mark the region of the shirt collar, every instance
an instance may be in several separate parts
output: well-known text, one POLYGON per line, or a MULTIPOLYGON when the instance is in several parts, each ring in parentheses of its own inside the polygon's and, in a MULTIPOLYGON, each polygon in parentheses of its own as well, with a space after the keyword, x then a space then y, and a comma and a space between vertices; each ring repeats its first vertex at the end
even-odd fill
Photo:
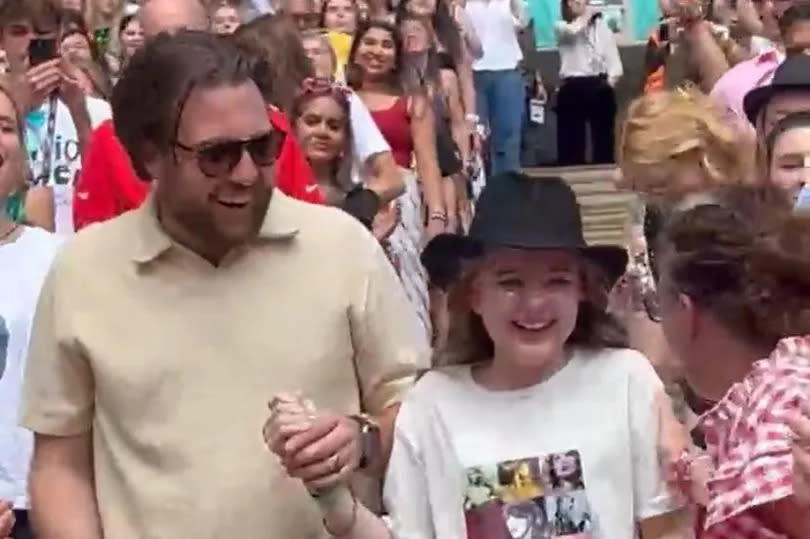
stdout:
MULTIPOLYGON (((132 259, 135 263, 144 264, 151 262, 170 249, 175 244, 165 231, 158 219, 154 193, 150 193, 139 209, 135 210, 136 234, 132 259)), ((259 242, 264 241, 287 241, 292 239, 299 233, 299 226, 291 199, 284 194, 278 189, 274 189, 266 214, 257 236, 259 242)))

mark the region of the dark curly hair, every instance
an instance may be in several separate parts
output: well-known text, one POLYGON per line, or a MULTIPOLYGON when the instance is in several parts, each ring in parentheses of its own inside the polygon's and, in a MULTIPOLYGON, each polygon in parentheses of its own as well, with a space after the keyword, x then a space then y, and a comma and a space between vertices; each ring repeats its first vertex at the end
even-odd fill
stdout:
POLYGON ((210 88, 253 81, 260 88, 268 67, 263 62, 248 55, 226 39, 206 32, 184 30, 172 36, 164 33, 147 42, 145 47, 137 51, 123 72, 119 82, 114 88, 111 101, 116 134, 127 151, 137 174, 146 181, 152 179, 145 166, 147 145, 159 151, 169 151, 172 147, 186 100, 196 87, 210 88))
POLYGON ((700 308, 712 313, 718 322, 739 339, 755 347, 770 351, 784 336, 810 334, 810 214, 792 214, 790 201, 780 189, 770 186, 736 186, 721 189, 713 193, 712 200, 689 209, 674 213, 665 226, 660 240, 662 281, 666 286, 659 291, 663 294, 685 294, 700 308))

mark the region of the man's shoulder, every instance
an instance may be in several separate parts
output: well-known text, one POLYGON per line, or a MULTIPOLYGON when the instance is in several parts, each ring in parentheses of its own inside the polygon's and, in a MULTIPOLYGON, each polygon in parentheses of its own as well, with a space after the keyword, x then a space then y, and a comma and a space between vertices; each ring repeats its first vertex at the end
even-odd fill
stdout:
POLYGON ((362 245, 368 245, 373 238, 365 227, 355 218, 339 208, 301 201, 278 192, 272 196, 284 197, 281 207, 286 214, 285 219, 298 230, 298 235, 307 241, 329 244, 341 249, 350 249, 353 242, 362 245))
POLYGON ((96 271, 103 267, 109 267, 129 254, 128 248, 132 243, 136 227, 136 211, 131 211, 104 222, 91 224, 67 239, 58 257, 57 263, 58 267, 66 269, 72 267, 80 269, 96 271))

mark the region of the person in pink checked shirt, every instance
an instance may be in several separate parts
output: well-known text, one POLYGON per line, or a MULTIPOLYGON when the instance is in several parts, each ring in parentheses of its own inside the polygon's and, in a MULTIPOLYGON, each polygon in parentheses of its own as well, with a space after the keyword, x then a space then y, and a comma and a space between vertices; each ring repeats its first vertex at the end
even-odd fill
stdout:
POLYGON ((793 454, 794 458, 794 490, 797 498, 803 507, 810 508, 810 407, 806 407, 803 415, 797 414, 791 421, 791 425, 794 438, 793 454))
POLYGON ((810 322, 805 315, 810 303, 810 221, 809 215, 791 215, 791 206, 782 192, 772 187, 738 187, 720 189, 690 208, 677 213, 665 228, 660 253, 660 277, 658 289, 664 334, 683 364, 689 386, 701 397, 716 404, 697 423, 706 440, 706 452, 695 450, 683 454, 675 468, 681 487, 704 512, 698 527, 699 539, 805 539, 810 528, 810 513, 802 504, 802 481, 794 481, 794 454, 789 421, 810 402, 810 322))

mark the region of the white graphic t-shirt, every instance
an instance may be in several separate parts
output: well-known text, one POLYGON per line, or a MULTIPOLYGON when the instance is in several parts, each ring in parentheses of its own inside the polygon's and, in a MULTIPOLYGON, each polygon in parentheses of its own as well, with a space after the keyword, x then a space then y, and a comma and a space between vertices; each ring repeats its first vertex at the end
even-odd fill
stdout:
POLYGON ((54 257, 63 242, 62 237, 37 228, 27 228, 15 242, 0 245, 0 356, 5 358, 5 369, 0 376, 0 499, 11 501, 16 509, 24 509, 28 507, 26 481, 32 449, 32 434, 19 426, 19 409, 25 360, 27 353, 31 327, 40 290, 54 257))
MULTIPOLYGON (((26 117, 26 142, 33 179, 36 185, 46 185, 52 187, 55 201, 55 212, 56 232, 60 234, 69 234, 74 231, 72 211, 74 188, 81 169, 81 157, 75 127, 69 111, 65 104, 57 99, 54 135, 53 141, 47 141, 47 127, 50 102, 47 100, 40 108, 29 113, 26 117), (43 144, 51 144, 51 171, 48 178, 43 178, 44 160, 43 144)), ((87 96, 87 108, 93 128, 112 117, 110 105, 105 101, 87 96)))
POLYGON ((630 539, 636 536, 636 522, 679 508, 661 473, 658 456, 659 417, 655 403, 664 387, 646 358, 631 350, 602 350, 597 352, 574 349, 567 365, 546 382, 521 390, 496 392, 484 389, 472 379, 469 365, 428 372, 407 396, 397 418, 394 447, 385 484, 384 498, 396 539, 546 539, 557 538, 630 539))

